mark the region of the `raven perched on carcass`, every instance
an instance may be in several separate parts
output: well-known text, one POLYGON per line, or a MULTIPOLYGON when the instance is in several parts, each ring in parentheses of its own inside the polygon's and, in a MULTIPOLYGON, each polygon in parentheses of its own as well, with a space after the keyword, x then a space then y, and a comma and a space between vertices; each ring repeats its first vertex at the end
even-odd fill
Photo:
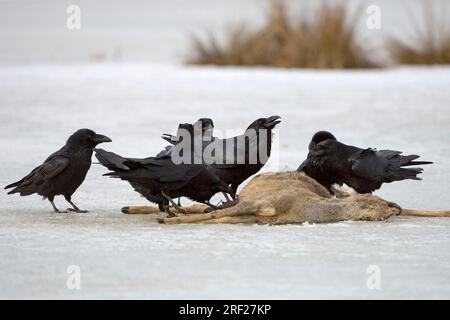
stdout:
POLYGON ((381 187, 383 183, 388 183, 407 179, 420 180, 422 179, 416 176, 424 170, 418 167, 411 167, 411 166, 431 164, 433 162, 425 161, 414 161, 420 157, 417 155, 409 155, 403 156, 400 151, 386 150, 378 150, 370 148, 364 149, 344 144, 338 141, 330 132, 324 131, 319 131, 313 137, 309 145, 309 152, 307 158, 299 167, 297 171, 302 171, 317 181, 331 191, 331 186, 334 184, 342 185, 344 183, 359 193, 371 193, 381 187))

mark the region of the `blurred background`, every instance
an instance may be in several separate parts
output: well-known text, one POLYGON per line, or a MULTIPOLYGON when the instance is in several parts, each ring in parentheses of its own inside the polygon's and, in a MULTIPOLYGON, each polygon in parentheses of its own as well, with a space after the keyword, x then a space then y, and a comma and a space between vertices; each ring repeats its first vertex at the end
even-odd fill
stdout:
POLYGON ((289 0, 283 1, 231 0, 227 1, 211 0, 195 0, 187 2, 180 0, 153 0, 149 1, 139 0, 128 2, 113 0, 87 1, 45 0, 41 1, 25 0, 1 0, 0 5, 0 62, 11 63, 111 61, 133 62, 138 61, 179 64, 193 57, 191 37, 195 35, 201 37, 210 33, 222 40, 228 36, 230 31, 243 24, 252 29, 260 28, 268 23, 268 17, 275 11, 270 9, 274 2, 286 4, 288 17, 294 21, 303 20, 320 20, 323 7, 329 4, 333 7, 342 6, 347 12, 356 16, 349 21, 363 47, 369 50, 369 58, 377 60, 386 58, 383 52, 383 42, 394 36, 407 43, 413 42, 418 30, 424 30, 428 22, 432 19, 433 28, 448 32, 448 21, 450 6, 446 0, 402 0, 394 1, 384 0, 366 1, 362 0, 334 1, 289 0), (76 5, 80 8, 81 18, 81 29, 70 30, 65 26, 69 14, 65 12, 70 5, 76 5), (366 27, 367 19, 373 11, 366 11, 369 6, 377 6, 381 11, 381 27, 377 29, 370 29, 366 27))

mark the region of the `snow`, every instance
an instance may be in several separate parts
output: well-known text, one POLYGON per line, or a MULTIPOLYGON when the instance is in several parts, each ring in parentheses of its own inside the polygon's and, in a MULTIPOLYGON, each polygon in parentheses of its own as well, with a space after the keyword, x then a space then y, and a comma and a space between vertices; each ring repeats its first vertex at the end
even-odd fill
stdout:
MULTIPOLYGON (((380 223, 346 222, 324 225, 257 226, 251 225, 158 225, 155 216, 132 216, 119 213, 122 206, 148 204, 128 184, 101 176, 105 171, 100 165, 93 165, 85 182, 74 195, 75 204, 92 212, 85 214, 53 214, 49 203, 34 196, 20 198, 0 192, 0 298, 324 298, 450 298, 450 219, 398 217, 380 223), (82 275, 81 290, 68 290, 66 268, 71 265, 79 265, 82 275), (381 271, 381 290, 369 290, 366 284, 369 265, 378 265, 381 271)), ((199 67, 141 63, 0 65, 0 74, 0 185, 4 186, 22 177, 63 144, 68 136, 78 128, 87 127, 112 138, 113 142, 101 147, 121 154, 136 157, 153 155, 165 146, 160 133, 174 133, 178 122, 192 122, 201 117, 212 117, 220 137, 241 130, 260 116, 280 115, 283 119, 276 134, 275 152, 266 171, 296 169, 306 155, 310 137, 317 130, 328 129, 341 140, 354 145, 396 149, 419 155, 435 163, 425 168, 422 181, 406 181, 386 185, 377 194, 404 207, 433 210, 450 209, 449 139, 450 135, 450 68, 445 67, 355 71, 321 71, 199 67)), ((63 208, 67 205, 62 198, 56 200, 57 207, 63 208)))

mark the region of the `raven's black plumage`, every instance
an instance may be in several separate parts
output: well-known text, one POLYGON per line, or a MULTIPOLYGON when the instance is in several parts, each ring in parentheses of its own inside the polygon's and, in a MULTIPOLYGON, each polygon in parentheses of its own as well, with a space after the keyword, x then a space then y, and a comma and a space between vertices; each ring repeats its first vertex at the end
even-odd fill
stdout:
MULTIPOLYGON (((208 163, 211 167, 212 171, 222 180, 231 185, 232 190, 236 193, 239 185, 248 178, 259 171, 265 165, 265 159, 260 159, 260 151, 264 145, 267 152, 267 156, 270 156, 272 141, 272 130, 280 121, 280 116, 272 116, 267 118, 260 118, 251 123, 246 130, 243 135, 225 139, 220 139, 213 136, 211 131, 214 127, 212 119, 206 118, 202 118, 192 125, 190 124, 180 124, 179 129, 188 130, 193 138, 202 138, 202 146, 201 150, 194 150, 194 140, 190 141, 192 156, 187 158, 193 163, 194 158, 201 159, 202 163, 208 163), (194 135, 194 126, 201 124, 202 136, 194 135), (234 144, 233 154, 227 154, 226 146, 228 142, 234 144), (213 156, 204 153, 206 148, 213 149, 218 153, 213 156), (252 163, 249 159, 256 154, 256 161, 252 163), (238 141, 245 141, 245 145, 238 146, 238 141), (238 162, 238 159, 244 159, 244 162, 238 162), (259 134, 266 130, 265 135, 259 134), (199 154, 194 154, 198 151, 202 152, 199 154), (205 138, 203 135, 210 134, 205 138)), ((180 141, 178 132, 176 137, 166 135, 166 140, 179 147, 180 141)), ((158 156, 167 156, 176 148, 169 147, 167 152, 161 152, 158 156)))
MULTIPOLYGON (((176 137, 167 135, 167 140, 175 145, 173 148, 169 147, 155 157, 140 159, 125 158, 108 151, 96 149, 96 156, 102 165, 113 171, 105 175, 120 178, 129 182, 134 189, 150 201, 158 204, 160 209, 172 215, 169 209, 169 204, 173 198, 187 197, 195 201, 210 205, 209 200, 213 195, 219 192, 231 195, 235 200, 237 187, 246 179, 260 170, 265 163, 259 156, 259 147, 264 143, 270 156, 272 137, 271 131, 279 122, 279 116, 275 116, 267 118, 262 118, 255 121, 249 126, 244 135, 228 139, 218 139, 213 137, 210 131, 211 139, 203 140, 205 132, 213 128, 212 119, 199 119, 202 123, 201 137, 197 137, 194 133, 194 124, 179 124, 179 130, 183 129, 190 133, 191 140, 187 142, 190 152, 186 158, 189 162, 174 164, 172 151, 182 153, 186 150, 177 148, 181 146, 180 133, 176 137), (245 163, 227 162, 225 158, 233 155, 221 154, 219 163, 215 163, 207 154, 205 158, 203 152, 208 147, 218 147, 217 152, 229 139, 245 138, 247 148, 243 150, 235 148, 234 155, 244 151, 245 163), (202 138, 202 147, 198 150, 193 148, 194 138, 202 138), (257 157, 257 162, 250 164, 248 160, 253 152, 257 157), (266 136, 259 135, 263 128, 268 131, 266 136), (197 157, 201 158, 199 163, 192 161, 197 157), (195 154, 200 150, 201 154, 195 154)), ((235 201, 231 201, 226 204, 231 205, 235 201)))
POLYGON ((162 134, 162 138, 171 144, 171 145, 166 146, 163 150, 158 153, 156 157, 162 157, 169 156, 173 148, 173 146, 183 142, 183 133, 189 135, 190 140, 191 150, 194 150, 194 145, 196 137, 197 138, 201 139, 202 145, 203 148, 212 141, 217 138, 212 136, 213 132, 214 126, 213 120, 209 118, 199 118, 196 122, 192 124, 188 123, 179 124, 176 135, 166 134, 162 134))
POLYGON ((135 159, 125 158, 111 152, 100 149, 96 149, 96 156, 100 163, 112 171, 106 175, 128 181, 136 191, 142 195, 148 200, 157 204, 161 210, 173 215, 169 208, 169 204, 172 198, 186 197, 199 202, 209 204, 209 199, 215 194, 219 192, 229 193, 234 197, 235 195, 228 185, 219 179, 211 170, 209 166, 202 164, 174 164, 169 156, 165 157, 153 157, 142 159, 135 159))
MULTIPOLYGON (((215 145, 221 146, 225 146, 229 140, 234 140, 234 145, 238 147, 238 140, 245 140, 245 149, 235 147, 232 154, 223 153, 223 163, 219 163, 215 162, 211 164, 213 172, 222 180, 231 185, 232 190, 236 193, 239 185, 251 176, 259 172, 266 162, 271 153, 272 141, 272 130, 281 121, 279 116, 273 116, 266 118, 259 118, 249 125, 243 135, 226 139, 216 139, 208 145, 208 148, 214 148, 215 145), (259 157, 264 153, 267 159, 259 157), (239 162, 239 158, 245 160, 239 162), (263 147, 266 151, 263 152, 263 147), (252 162, 252 157, 255 161, 252 162)), ((209 162, 214 159, 205 159, 209 162)))
POLYGON ((418 167, 410 168, 410 166, 423 165, 433 163, 426 161, 414 161, 420 157, 417 155, 411 155, 403 156, 400 151, 387 150, 363 149, 357 147, 346 145, 338 141, 331 133, 324 131, 320 131, 314 135, 309 146, 309 152, 307 158, 297 170, 304 172, 330 190, 332 185, 336 183, 340 185, 345 184, 351 187, 359 193, 370 193, 380 188, 383 183, 388 183, 407 179, 422 180, 417 175, 422 173, 423 169, 418 167))
POLYGON ((20 180, 5 187, 5 189, 15 188, 8 192, 8 194, 19 193, 22 197, 36 193, 48 199, 51 203, 54 211, 59 212, 53 202, 56 195, 63 195, 68 202, 72 205, 75 211, 81 212, 71 200, 71 196, 83 182, 91 164, 91 160, 93 149, 98 143, 111 141, 107 136, 100 135, 89 129, 80 129, 70 136, 65 145, 59 150, 48 157, 43 164, 32 170, 32 172, 20 180))
POLYGON ((180 142, 180 137, 181 135, 179 133, 180 129, 184 129, 188 131, 191 135, 191 137, 195 137, 194 127, 198 126, 201 130, 201 134, 204 135, 206 134, 208 130, 211 130, 211 135, 214 128, 214 124, 212 119, 208 118, 199 118, 195 123, 191 124, 187 123, 181 124, 179 124, 178 130, 176 136, 169 134, 162 134, 162 138, 171 144, 174 145, 180 142))

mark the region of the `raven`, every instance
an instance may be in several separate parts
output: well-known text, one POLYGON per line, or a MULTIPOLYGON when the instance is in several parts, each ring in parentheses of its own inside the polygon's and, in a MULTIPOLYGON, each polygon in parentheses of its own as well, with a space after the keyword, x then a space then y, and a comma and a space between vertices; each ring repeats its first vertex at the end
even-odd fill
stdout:
POLYGON ((413 161, 420 157, 417 155, 411 155, 403 156, 401 151, 385 150, 378 150, 371 148, 363 149, 341 143, 330 132, 324 131, 319 131, 313 136, 309 146, 309 152, 307 158, 296 171, 302 171, 317 181, 331 191, 331 185, 336 184, 341 185, 345 183, 359 193, 371 193, 381 187, 383 183, 388 183, 407 179, 420 180, 422 179, 416 176, 424 171, 421 167, 409 168, 411 166, 431 164, 433 162, 425 161, 413 161))
POLYGON ((236 195, 230 187, 213 173, 210 166, 202 164, 174 164, 169 156, 163 157, 152 157, 141 159, 124 158, 114 153, 99 149, 95 149, 95 154, 100 163, 111 171, 104 176, 116 177, 129 182, 134 189, 148 200, 154 203, 158 204, 160 210, 165 212, 170 216, 176 215, 170 211, 170 204, 182 211, 172 198, 186 197, 198 202, 204 203, 210 206, 209 199, 215 194, 219 192, 224 192, 228 193, 236 200, 236 195))
POLYGON ((180 134, 178 133, 180 129, 184 129, 190 132, 192 137, 194 137, 194 127, 197 126, 201 126, 202 131, 202 135, 204 135, 208 130, 213 130, 214 126, 213 120, 209 118, 199 118, 195 123, 191 124, 186 123, 182 124, 179 125, 177 135, 175 136, 168 134, 162 134, 162 138, 167 141, 171 144, 174 145, 178 143, 180 138, 180 134))
MULTIPOLYGON (((216 138, 211 135, 213 134, 214 124, 212 119, 208 118, 199 118, 196 122, 192 124, 186 123, 179 124, 176 136, 169 134, 162 134, 161 138, 172 144, 167 146, 155 156, 157 157, 165 157, 170 156, 174 145, 176 145, 182 142, 184 138, 189 138, 190 146, 189 151, 194 150, 195 146, 195 139, 200 139, 202 146, 202 150, 207 144, 216 138), (201 127, 201 132, 198 132, 194 129, 200 129, 201 127), (186 132, 182 132, 183 129, 186 132), (187 134, 189 136, 184 136, 187 134)), ((224 195, 227 201, 231 201, 227 193, 223 192, 224 195)), ((180 197, 178 199, 177 208, 181 207, 180 197)), ((194 154, 191 153, 191 160, 190 164, 194 162, 193 158, 194 154)))
POLYGON ((46 159, 43 164, 37 167, 29 174, 22 179, 5 187, 5 189, 13 188, 8 194, 19 193, 22 197, 36 193, 49 200, 55 212, 60 212, 56 207, 54 203, 54 197, 57 195, 63 195, 73 208, 66 211, 87 212, 79 209, 71 200, 72 195, 83 182, 90 167, 93 148, 100 143, 105 142, 111 142, 111 139, 103 135, 97 134, 93 131, 89 129, 80 129, 70 136, 64 146, 46 159))
MULTIPOLYGON (((208 132, 211 136, 204 139, 205 129, 213 130, 212 120, 208 119, 199 119, 202 123, 202 147, 200 150, 193 148, 193 143, 191 140, 190 157, 186 157, 188 161, 194 162, 194 159, 200 159, 202 163, 210 165, 212 172, 216 175, 223 181, 230 185, 234 193, 237 193, 238 186, 244 181, 252 175, 255 174, 263 167, 271 152, 272 138, 272 129, 281 121, 279 116, 272 116, 267 118, 260 118, 254 121, 250 124, 242 135, 224 139, 220 139, 212 136, 212 131, 208 132), (266 159, 261 158, 263 151, 266 151, 266 159)), ((183 153, 181 142, 176 143, 170 150, 169 154, 173 157, 172 151, 183 153), (177 150, 180 145, 181 149, 177 150)), ((227 207, 235 203, 224 193, 227 200, 224 205, 227 207)), ((180 124, 179 129, 192 130, 189 124, 180 124)), ((180 141, 177 138, 170 141, 180 141)))
POLYGON ((210 142, 216 139, 212 134, 214 128, 214 124, 212 119, 208 118, 199 118, 196 122, 192 124, 186 123, 179 124, 176 136, 169 134, 162 134, 162 138, 171 144, 165 147, 162 151, 158 153, 156 157, 162 157, 170 155, 173 145, 177 145, 178 143, 182 142, 183 136, 181 129, 186 131, 183 133, 189 134, 190 140, 191 150, 195 150, 194 149, 195 138, 200 138, 202 142, 202 146, 204 147, 210 142), (201 132, 197 132, 202 136, 198 136, 195 131, 195 127, 201 128, 201 132))
MULTIPOLYGON (((225 139, 212 138, 211 141, 203 141, 201 150, 189 148, 190 152, 187 156, 188 162, 174 163, 171 147, 167 153, 162 152, 156 157, 140 159, 125 158, 113 153, 100 149, 96 149, 96 156, 100 163, 112 171, 105 175, 128 181, 134 189, 148 200, 157 204, 160 210, 166 212, 170 217, 175 214, 169 210, 170 204, 179 210, 179 206, 172 199, 184 196, 198 202, 205 203, 212 209, 222 208, 235 204, 238 200, 236 193, 238 185, 260 170, 265 163, 265 159, 260 158, 259 150, 264 146, 270 156, 272 137, 271 131, 279 122, 279 115, 267 118, 261 118, 254 121, 241 136, 225 139), (228 201, 221 206, 214 206, 208 200, 218 192, 231 195, 232 199, 227 199, 228 201), (240 139, 244 140, 246 145, 234 144, 235 148, 233 154, 223 154, 226 144, 240 139), (204 156, 203 152, 209 147, 218 152, 219 161, 215 162, 216 158, 212 154, 204 156), (245 161, 241 163, 236 161, 235 155, 240 155, 245 161), (194 157, 202 159, 199 163, 193 161, 194 157), (249 160, 256 155, 254 164, 249 160), (200 150, 200 155, 194 154, 200 150), (266 136, 262 134, 265 129, 266 136)), ((183 145, 191 147, 195 138, 194 131, 194 125, 188 124, 180 124, 179 129, 186 129, 192 139, 183 145)), ((202 122, 202 139, 205 131, 213 128, 212 121, 198 120, 202 122)), ((168 138, 175 143, 174 149, 180 145, 179 134, 175 138, 168 138)), ((181 153, 187 151, 180 148, 181 153)))
POLYGON ((204 155, 204 160, 211 164, 213 172, 222 180, 229 184, 235 194, 238 188, 241 183, 254 174, 255 174, 265 165, 266 161, 265 156, 269 157, 271 153, 272 139, 272 131, 281 121, 279 116, 272 116, 267 118, 260 118, 251 123, 247 128, 243 135, 225 139, 216 139, 206 147, 211 150, 225 150, 224 154, 219 154, 219 159, 221 163, 217 163, 217 155, 214 157, 208 157, 208 155, 204 155), (227 152, 226 144, 230 144, 235 146, 233 152, 227 152), (267 151, 262 159, 261 157, 262 151, 267 151), (239 141, 244 141, 246 144, 239 143, 239 141))

